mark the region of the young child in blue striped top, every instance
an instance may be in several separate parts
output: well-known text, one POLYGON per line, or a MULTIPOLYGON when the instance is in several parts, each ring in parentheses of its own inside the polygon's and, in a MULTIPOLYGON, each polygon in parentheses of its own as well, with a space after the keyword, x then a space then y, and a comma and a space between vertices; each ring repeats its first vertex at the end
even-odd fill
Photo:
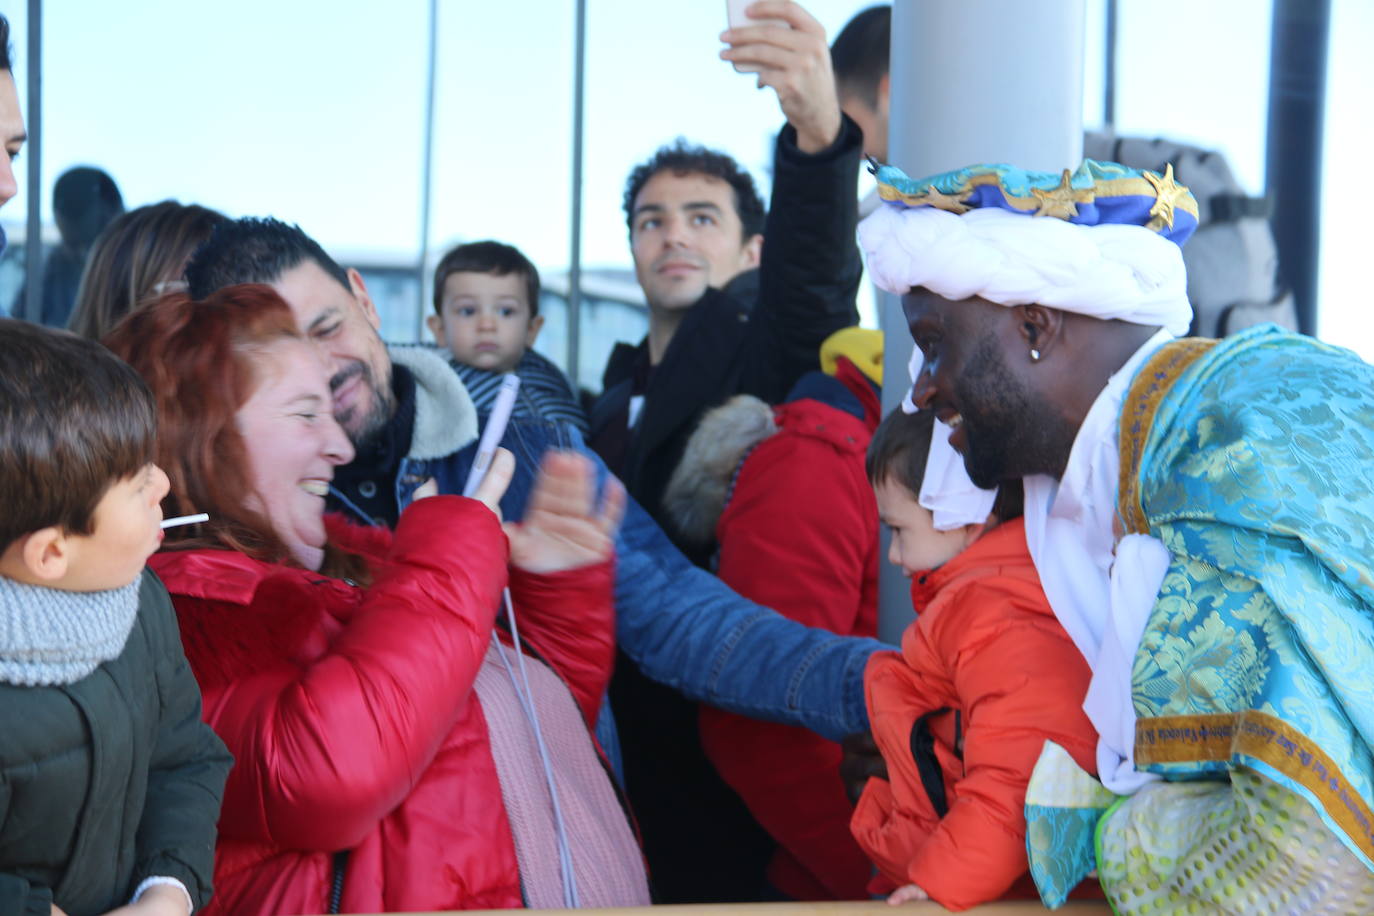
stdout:
POLYGON ((513 372, 521 377, 521 393, 514 412, 515 417, 568 422, 585 434, 587 420, 567 379, 554 364, 531 348, 545 320, 538 313, 540 285, 537 269, 517 248, 493 240, 460 245, 444 255, 436 269, 434 285, 434 313, 427 320, 437 344, 449 351, 450 359, 481 414, 490 412, 502 375, 513 372))

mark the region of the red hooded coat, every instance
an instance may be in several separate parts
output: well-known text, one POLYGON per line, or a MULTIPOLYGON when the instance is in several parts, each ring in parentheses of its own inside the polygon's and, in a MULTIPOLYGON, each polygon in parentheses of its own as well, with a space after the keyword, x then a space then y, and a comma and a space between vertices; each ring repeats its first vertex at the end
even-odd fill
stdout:
MULTIPOLYGON (((496 517, 478 502, 443 495, 416 502, 404 512, 394 534, 328 519, 330 542, 368 558, 375 582, 366 589, 304 569, 262 562, 228 550, 160 552, 149 561, 172 595, 189 661, 204 694, 204 717, 237 758, 225 790, 216 855, 215 894, 206 914, 326 913, 337 851, 348 850, 340 911, 365 912, 520 907, 518 866, 481 707, 472 691, 507 580, 507 543, 496 517)), ((547 576, 511 572, 510 583, 524 641, 566 682, 590 728, 608 679, 613 653, 612 571, 609 563, 547 576)))
MULTIPOLYGON (((865 409, 865 420, 815 399, 794 400, 773 410, 778 431, 755 447, 741 466, 733 493, 717 524, 720 579, 740 594, 800 622, 844 635, 874 636, 876 628, 878 529, 876 502, 864 469, 865 454, 880 413, 876 390, 848 360, 841 360, 835 375, 865 409)), ((780 845, 768 868, 769 881, 782 892, 796 899, 864 899, 872 867, 849 833, 852 808, 839 775, 840 746, 804 729, 761 721, 703 706, 700 719, 703 748, 725 781, 744 799, 754 817, 780 845)))

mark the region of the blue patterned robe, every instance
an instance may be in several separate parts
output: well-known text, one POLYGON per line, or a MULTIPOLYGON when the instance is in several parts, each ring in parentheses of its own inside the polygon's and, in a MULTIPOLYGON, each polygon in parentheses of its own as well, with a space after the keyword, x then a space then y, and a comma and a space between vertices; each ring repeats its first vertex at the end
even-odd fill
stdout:
MULTIPOLYGON (((1374 909, 1374 687, 1374 368, 1348 351, 1266 325, 1222 341, 1184 340, 1167 345, 1146 362, 1133 381, 1121 411, 1119 509, 1123 533, 1146 533, 1161 539, 1173 557, 1135 657, 1132 675, 1136 766, 1164 777, 1116 805, 1097 821, 1095 865, 1118 913, 1185 910, 1354 912, 1355 901, 1374 909)), ((1064 845, 1068 820, 1036 807, 1036 779, 1028 796, 1028 819, 1044 821, 1030 858, 1041 861, 1042 889, 1075 881, 1075 874, 1054 875, 1075 857, 1064 845)))

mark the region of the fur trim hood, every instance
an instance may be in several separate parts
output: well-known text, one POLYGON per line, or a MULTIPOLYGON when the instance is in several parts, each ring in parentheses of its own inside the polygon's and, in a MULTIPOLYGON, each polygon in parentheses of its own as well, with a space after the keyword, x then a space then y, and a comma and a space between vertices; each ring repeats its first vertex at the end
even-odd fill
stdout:
POLYGON ((454 368, 433 348, 422 345, 388 345, 389 354, 394 364, 403 366, 412 373, 416 383, 416 412, 409 458, 422 461, 447 457, 474 441, 478 435, 477 412, 472 400, 454 368))
POLYGON ((663 506, 684 539, 695 545, 705 546, 714 542, 716 525, 727 504, 735 476, 744 459, 752 449, 777 431, 773 409, 761 400, 749 395, 738 395, 705 414, 689 442, 663 496, 663 506))

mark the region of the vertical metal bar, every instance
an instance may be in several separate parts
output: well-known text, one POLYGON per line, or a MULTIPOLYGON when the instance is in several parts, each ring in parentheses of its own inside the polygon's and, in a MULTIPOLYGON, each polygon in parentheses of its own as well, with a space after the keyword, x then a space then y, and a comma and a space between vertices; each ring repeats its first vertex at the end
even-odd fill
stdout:
POLYGON ((419 257, 416 269, 419 294, 415 319, 414 340, 419 341, 424 340, 425 317, 427 313, 428 262, 431 221, 431 206, 437 58, 437 10, 438 0, 430 0, 428 12, 428 46, 426 100, 423 147, 420 218, 420 240, 419 257))
MULTIPOLYGON (((877 302, 880 324, 884 334, 884 369, 882 391, 882 410, 884 415, 898 409, 911 387, 907 369, 913 344, 901 305, 901 297, 884 291, 878 293, 877 302)), ((910 584, 900 568, 887 561, 893 534, 887 525, 880 525, 878 637, 892 645, 899 645, 903 633, 913 618, 910 584)), ((900 100, 909 106, 914 95, 909 86, 891 82, 890 99, 894 106, 900 100)), ((897 0, 898 6, 909 0, 897 0)), ((894 27, 893 36, 898 34, 894 27)))
POLYGON ((28 110, 26 114, 27 139, 24 150, 27 163, 27 206, 25 300, 23 307, 23 317, 30 321, 39 322, 42 316, 43 266, 42 219, 42 92, 42 0, 27 0, 27 81, 28 110))
POLYGON ((1106 130, 1110 132, 1114 129, 1117 64, 1118 24, 1118 0, 1106 0, 1105 44, 1103 117, 1106 130))
POLYGON ((1324 120, 1331 0, 1274 0, 1272 29, 1266 155, 1266 191, 1273 204, 1271 222, 1278 250, 1280 278, 1293 290, 1300 332, 1316 334, 1324 120))
POLYGON ((575 388, 580 388, 580 321, 581 291, 580 287, 582 208, 584 101, 585 89, 585 46, 586 0, 577 0, 575 15, 574 104, 573 116, 572 207, 570 262, 568 277, 567 320, 567 352, 565 368, 575 388))
MULTIPOLYGON (((1043 33, 1057 36, 1057 52, 1052 61, 1033 45, 1015 38, 1027 5, 1021 0, 894 0, 891 35, 889 154, 892 162, 912 175, 923 176, 977 162, 1010 162, 1026 168, 1057 171, 1082 159, 1082 57, 1085 40, 1086 0, 1068 0, 1035 6, 1043 33), (993 58, 969 54, 958 43, 929 41, 929 36, 976 34, 997 43, 1000 52, 993 58), (959 85, 961 93, 941 96, 922 89, 937 85, 959 85)), ((908 391, 907 367, 913 343, 897 296, 881 295, 880 316, 884 333, 884 410, 894 409, 908 391)), ((912 617, 910 586, 889 563, 879 565, 879 638, 896 643, 912 617)), ((884 557, 889 541, 881 542, 884 557)))

